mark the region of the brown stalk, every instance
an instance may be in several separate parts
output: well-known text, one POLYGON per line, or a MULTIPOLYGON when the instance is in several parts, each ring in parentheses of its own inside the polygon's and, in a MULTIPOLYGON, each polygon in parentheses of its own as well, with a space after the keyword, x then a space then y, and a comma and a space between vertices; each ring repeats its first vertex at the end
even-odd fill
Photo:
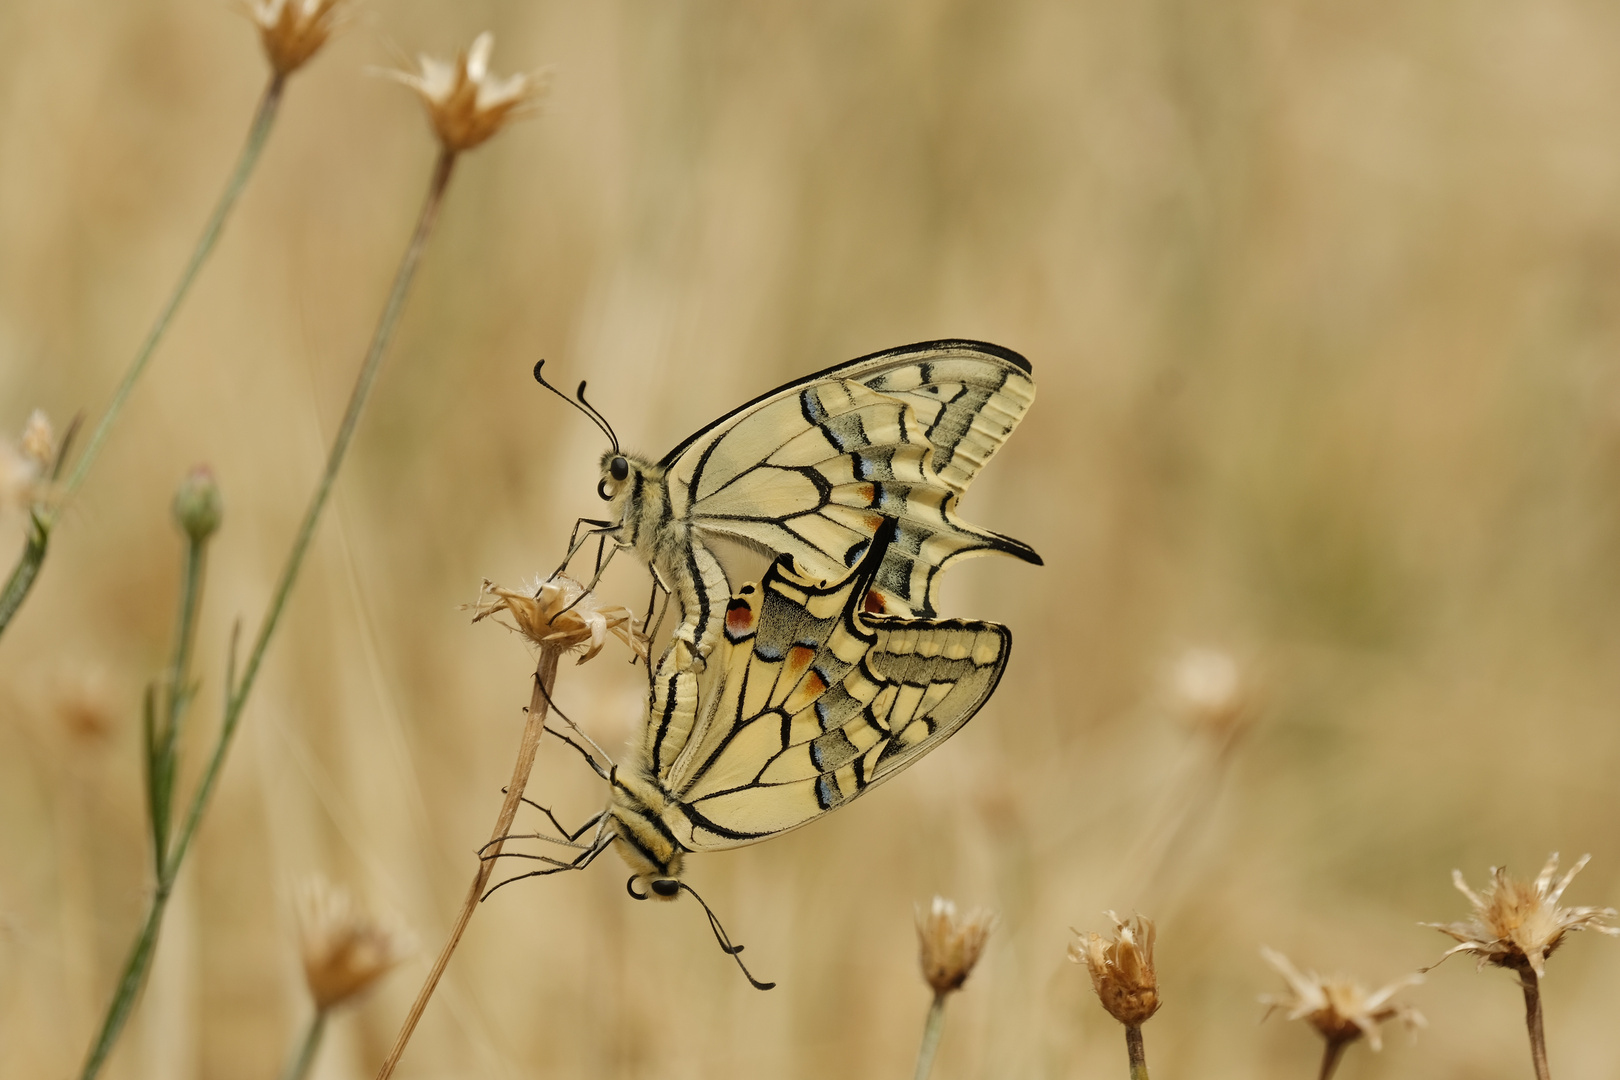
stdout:
POLYGON ((1319 1080, 1330 1080, 1336 1070, 1345 1049, 1353 1039, 1347 1039, 1325 1038, 1324 1053, 1319 1073, 1319 1080))
POLYGON ((376 1080, 387 1080, 393 1073, 488 884, 505 839, 509 833, 524 794, 544 730, 550 696, 554 687, 560 650, 542 646, 539 654, 528 713, 512 777, 488 846, 483 851, 479 865, 449 937, 430 971, 408 1013, 391 1050, 376 1076, 376 1080))
POLYGON ((1150 1080, 1145 1055, 1141 1025, 1125 1025, 1128 1055, 1130 1080, 1150 1080))
POLYGON ((1539 980, 1534 970, 1527 965, 1519 972, 1526 1006, 1526 1019, 1536 1080, 1551 1080, 1547 1057, 1541 1001, 1539 990, 1539 980))

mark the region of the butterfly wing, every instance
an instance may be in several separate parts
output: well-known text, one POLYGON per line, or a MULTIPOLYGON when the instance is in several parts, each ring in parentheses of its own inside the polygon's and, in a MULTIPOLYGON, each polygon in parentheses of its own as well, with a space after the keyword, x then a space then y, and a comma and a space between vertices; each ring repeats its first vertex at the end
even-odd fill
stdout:
POLYGON ((1038 564, 1041 558, 1022 542, 967 524, 956 515, 955 504, 977 472, 1006 439, 1035 398, 1029 363, 1017 354, 989 344, 945 340, 904 347, 855 360, 789 383, 747 403, 682 443, 663 460, 671 514, 703 532, 722 534, 768 551, 793 555, 799 571, 810 577, 837 579, 856 565, 886 518, 897 522, 897 535, 872 586, 886 611, 902 615, 935 613, 935 575, 953 560, 996 550, 1038 564))
POLYGON ((856 569, 830 584, 802 574, 787 557, 778 559, 759 586, 739 590, 728 611, 720 664, 712 665, 695 725, 659 782, 678 806, 669 823, 684 847, 695 852, 740 846, 806 824, 890 777, 949 737, 981 708, 999 681, 1010 650, 1010 632, 995 623, 874 616, 863 612, 863 601, 896 531, 885 527, 856 569))

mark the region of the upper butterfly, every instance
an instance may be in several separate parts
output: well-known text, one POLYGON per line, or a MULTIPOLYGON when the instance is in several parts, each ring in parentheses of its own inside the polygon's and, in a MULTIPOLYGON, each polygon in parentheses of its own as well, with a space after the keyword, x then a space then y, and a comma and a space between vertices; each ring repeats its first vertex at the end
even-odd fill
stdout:
POLYGON ((1040 566, 1041 558, 1026 543, 961 522, 954 508, 969 483, 1021 420, 1036 395, 1029 362, 1014 351, 978 341, 946 340, 910 345, 862 357, 795 380, 755 398, 690 436, 657 462, 622 450, 610 426, 591 409, 590 414, 613 443, 603 455, 599 495, 609 503, 607 518, 571 542, 569 558, 594 534, 611 540, 650 567, 660 587, 679 598, 684 616, 673 643, 685 645, 690 657, 675 667, 701 668, 718 641, 730 587, 708 540, 720 535, 775 555, 789 554, 804 575, 833 581, 855 568, 887 518, 895 521, 897 532, 863 602, 869 610, 903 616, 934 616, 937 572, 959 558, 1000 551, 1040 566))

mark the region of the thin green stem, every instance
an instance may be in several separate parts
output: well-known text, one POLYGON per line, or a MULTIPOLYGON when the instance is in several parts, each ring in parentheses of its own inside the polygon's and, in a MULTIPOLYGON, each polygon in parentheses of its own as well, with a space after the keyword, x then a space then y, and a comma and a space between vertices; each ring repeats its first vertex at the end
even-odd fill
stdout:
POLYGON ((415 231, 401 263, 324 468, 289 553, 237 685, 227 689, 228 697, 219 739, 194 796, 170 858, 174 869, 183 859, 211 795, 268 646, 301 567, 322 512, 343 461, 388 344, 397 325, 405 297, 441 205, 455 159, 453 152, 441 151, 415 231))
POLYGON ((34 510, 24 550, 0 594, 0 635, 5 631, 32 588, 44 560, 59 508, 80 488, 128 398, 221 235, 226 222, 257 163, 276 116, 285 84, 284 76, 274 73, 263 90, 245 141, 234 168, 172 292, 136 352, 105 411, 74 466, 49 506, 38 506, 34 510))
POLYGON ((6 628, 32 588, 46 554, 54 518, 49 512, 37 506, 31 512, 23 551, 0 593, 0 634, 6 628))
POLYGON ((1140 1025, 1126 1025, 1126 1039, 1128 1052, 1130 1080, 1149 1080, 1148 1068, 1146 1064, 1142 1033, 1140 1025))
POLYGON ((328 1015, 328 1010, 317 1008, 307 1028, 304 1036, 294 1057, 290 1058, 281 1075, 281 1080, 303 1080, 308 1074, 323 1037, 328 1015))
POLYGON ((926 1020, 914 1074, 914 1080, 926 1080, 930 1073, 943 1030, 944 1022, 944 1010, 946 995, 937 993, 930 1007, 926 1020))
POLYGON ((151 902, 145 921, 126 961, 106 1016, 81 1073, 81 1080, 90 1080, 98 1074, 127 1020, 152 960, 163 915, 172 890, 172 882, 160 880, 151 902))
POLYGON ((216 245, 225 224, 256 164, 277 114, 285 84, 284 75, 272 74, 262 94, 245 142, 232 173, 202 232, 200 237, 170 296, 143 340, 111 400, 64 485, 63 496, 71 496, 82 484, 112 426, 204 264, 216 245))
MULTIPOLYGON (((440 207, 454 161, 454 154, 441 152, 417 224, 398 271, 319 481, 292 545, 239 682, 227 687, 224 714, 218 738, 161 872, 146 923, 131 952, 101 1030, 86 1061, 80 1080, 95 1078, 120 1033, 150 964, 162 915, 177 876, 212 795, 267 648, 298 574, 389 342, 397 326, 403 302, 440 207)), ((234 672, 234 636, 231 665, 234 672)))
POLYGON ((198 539, 188 534, 172 660, 165 675, 163 719, 155 726, 150 754, 152 765, 151 789, 152 827, 157 867, 161 873, 166 864, 168 835, 172 820, 173 785, 176 778, 179 740, 184 715, 192 694, 190 667, 196 634, 197 614, 203 591, 207 538, 198 539))

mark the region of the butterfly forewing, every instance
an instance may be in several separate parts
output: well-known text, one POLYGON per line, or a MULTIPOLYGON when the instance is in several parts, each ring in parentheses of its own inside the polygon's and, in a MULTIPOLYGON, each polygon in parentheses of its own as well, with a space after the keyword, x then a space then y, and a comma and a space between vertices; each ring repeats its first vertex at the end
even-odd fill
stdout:
POLYGON ((933 451, 932 465, 942 482, 959 494, 1007 438, 1034 400, 1035 388, 1027 366, 968 343, 945 342, 899 350, 890 359, 908 358, 910 362, 886 367, 861 382, 875 390, 911 404, 933 451))
MULTIPOLYGON (((695 532, 727 535, 772 552, 793 554, 805 572, 830 578, 858 562, 882 515, 898 520, 902 532, 876 587, 890 613, 933 615, 935 575, 946 561, 995 550, 1037 563, 1040 558, 1025 544, 966 524, 956 517, 954 502, 1027 411, 1035 392, 1027 360, 998 346, 966 341, 940 341, 908 346, 838 365, 763 394, 690 437, 662 460, 671 516, 690 523, 695 532)), ((674 552, 660 558, 675 566, 674 552)))
MULTIPOLYGON (((934 613, 933 580, 938 570, 956 557, 996 549, 1033 559, 1026 546, 960 521, 953 506, 966 480, 956 472, 948 483, 932 464, 942 451, 930 442, 910 400, 878 392, 850 379, 822 379, 804 384, 721 423, 672 464, 667 474, 672 506, 700 531, 723 534, 768 550, 793 554, 804 572, 829 578, 848 570, 859 560, 886 517, 897 522, 899 534, 876 584, 888 610, 899 614, 934 613)), ((961 386, 938 398, 926 392, 905 391, 931 408, 936 430, 953 441, 945 461, 969 459, 955 450, 969 445, 958 427, 972 425, 961 386)))

